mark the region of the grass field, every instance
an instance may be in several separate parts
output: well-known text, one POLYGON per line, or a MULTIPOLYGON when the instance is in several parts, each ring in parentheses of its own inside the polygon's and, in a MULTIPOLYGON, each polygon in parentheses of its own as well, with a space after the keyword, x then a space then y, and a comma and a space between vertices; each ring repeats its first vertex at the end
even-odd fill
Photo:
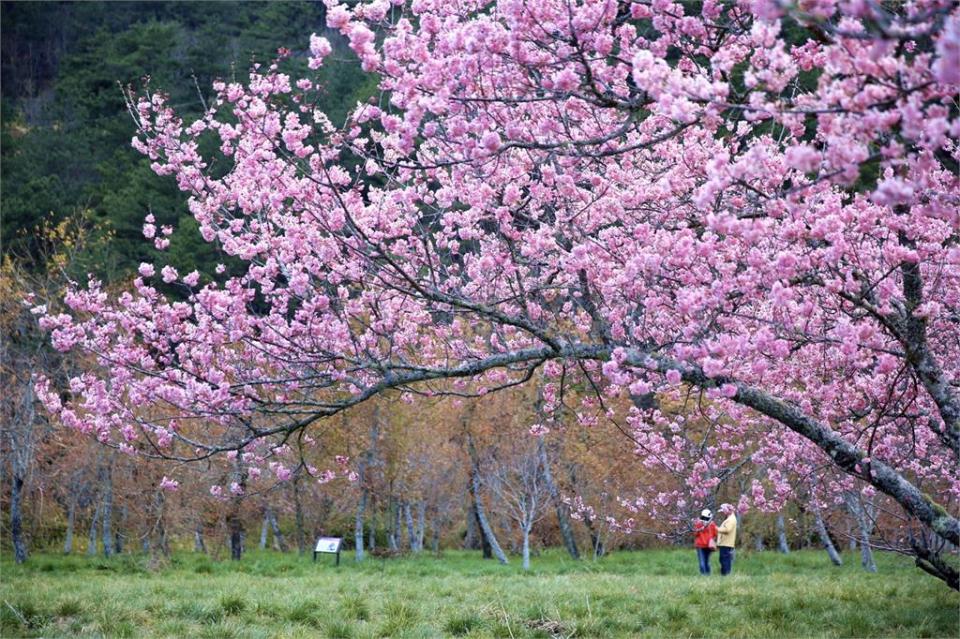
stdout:
POLYGON ((3 638, 96 636, 123 637, 676 637, 959 637, 960 597, 898 556, 878 556, 879 574, 865 574, 851 555, 841 569, 830 566, 823 552, 740 554, 731 578, 697 576, 694 551, 619 552, 598 562, 573 562, 556 550, 534 559, 533 571, 524 575, 517 560, 507 568, 479 558, 478 553, 452 552, 436 557, 370 560, 358 565, 348 558, 336 569, 328 555, 315 565, 307 558, 268 552, 250 553, 239 563, 215 562, 202 555, 176 554, 166 566, 151 569, 145 557, 121 556, 110 560, 35 554, 25 566, 14 566, 6 557, 0 564, 0 634, 3 638))

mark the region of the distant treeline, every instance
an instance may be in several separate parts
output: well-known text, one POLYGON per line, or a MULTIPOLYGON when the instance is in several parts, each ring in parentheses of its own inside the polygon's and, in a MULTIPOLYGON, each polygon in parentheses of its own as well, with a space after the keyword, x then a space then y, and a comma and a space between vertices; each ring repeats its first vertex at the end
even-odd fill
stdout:
MULTIPOLYGON (((167 92, 182 115, 196 114, 202 109, 199 91, 209 97, 214 78, 243 78, 252 63, 270 61, 282 46, 293 51, 292 66, 305 65, 304 55, 310 32, 326 32, 324 5, 315 2, 5 2, 0 3, 2 33, 2 234, 4 253, 39 268, 54 239, 45 231, 72 217, 81 218, 93 236, 76 268, 80 277, 89 271, 109 281, 127 277, 141 261, 152 261, 157 254, 141 233, 143 217, 152 211, 159 224, 171 224, 177 229, 165 260, 183 272, 198 269, 208 276, 224 257, 200 238, 186 208, 186 199, 171 179, 158 178, 149 168, 149 161, 129 147, 135 128, 126 111, 120 85, 141 89, 147 76, 152 89, 167 92)), ((323 107, 335 122, 342 121, 348 108, 372 93, 376 79, 361 74, 352 54, 334 34, 327 34, 339 50, 317 75, 326 88, 327 102, 323 107)))

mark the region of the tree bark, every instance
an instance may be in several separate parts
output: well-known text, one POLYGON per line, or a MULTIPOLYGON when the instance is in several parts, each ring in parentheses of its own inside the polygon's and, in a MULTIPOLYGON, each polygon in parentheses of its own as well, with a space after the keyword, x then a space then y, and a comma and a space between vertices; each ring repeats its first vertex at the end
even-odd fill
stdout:
POLYGON ((112 472, 112 457, 105 465, 103 471, 103 502, 101 530, 102 534, 104 556, 108 558, 113 555, 112 517, 113 495, 112 472))
POLYGON ((601 536, 592 519, 588 514, 584 514, 583 521, 588 530, 591 541, 593 555, 593 559, 597 559, 605 555, 605 548, 601 536))
POLYGON ((97 554, 98 547, 97 540, 97 535, 98 529, 97 525, 100 517, 101 506, 99 500, 95 507, 94 512, 91 518, 88 539, 88 543, 86 553, 89 556, 93 556, 97 554))
POLYGON ((417 515, 416 538, 417 553, 423 551, 426 529, 426 504, 423 500, 417 502, 417 515))
MULTIPOLYGON (((463 549, 473 550, 480 549, 481 543, 475 509, 473 502, 472 485, 468 490, 469 503, 467 504, 466 515, 466 527, 463 545, 463 549)), ((472 481, 472 477, 468 484, 469 486, 472 481)))
POLYGON ((528 527, 524 526, 522 532, 522 566, 523 570, 529 570, 530 566, 530 549, 529 536, 530 532, 528 527))
POLYGON ((873 515, 869 504, 863 504, 859 496, 847 491, 844 495, 844 500, 848 511, 855 519, 860 536, 861 564, 867 572, 877 573, 877 567, 873 556, 870 538, 872 531, 872 525, 871 520, 873 515))
POLYGON ((24 478, 18 473, 14 472, 12 477, 10 511, 10 525, 15 561, 19 564, 25 562, 27 558, 27 546, 23 531, 22 520, 22 497, 24 485, 24 478))
POLYGON ((778 543, 778 549, 780 553, 789 554, 790 550, 786 534, 784 516, 778 513, 776 523, 778 543))
MULTIPOLYGON (((354 529, 355 555, 355 561, 362 561, 364 558, 364 520, 367 502, 367 490, 365 487, 361 489, 355 516, 354 529)), ((361 462, 358 475, 360 483, 364 481, 365 470, 361 462)))
POLYGON ((814 508, 814 517, 816 529, 823 545, 832 563, 837 566, 841 566, 843 562, 830 537, 818 508, 814 508))
POLYGON ((467 433, 468 452, 471 460, 471 490, 474 501, 474 507, 478 523, 485 540, 489 545, 491 552, 501 564, 509 563, 507 558, 496 538, 492 528, 487 519, 481 498, 480 487, 481 487, 479 458, 473 440, 472 435, 467 433))
POLYGON ((75 520, 77 501, 75 497, 71 495, 68 508, 66 534, 64 544, 64 554, 71 554, 73 550, 73 543, 75 520))
POLYGON ((206 551, 203 533, 202 523, 197 523, 194 532, 194 552, 201 552, 205 553, 206 551))
POLYGON ((300 491, 300 485, 301 475, 298 474, 293 481, 293 496, 295 511, 296 541, 299 555, 302 556, 306 553, 306 539, 304 523, 304 515, 300 491))
POLYGON ((402 502, 405 521, 407 530, 408 544, 409 549, 413 552, 417 552, 418 550, 416 546, 416 536, 412 511, 409 502, 405 501, 402 502))
POLYGON ((563 502, 553 478, 545 443, 545 437, 541 435, 538 442, 538 453, 545 483, 556 512, 559 527, 565 548, 570 556, 575 560, 580 560, 580 555, 570 521, 567 503, 563 502))
POLYGON ((263 514, 260 533, 259 546, 258 546, 260 550, 265 550, 267 546, 269 530, 269 510, 265 508, 263 514))
POLYGON ((278 522, 276 515, 272 508, 268 510, 269 516, 269 520, 274 539, 275 544, 281 552, 287 552, 289 548, 278 522))

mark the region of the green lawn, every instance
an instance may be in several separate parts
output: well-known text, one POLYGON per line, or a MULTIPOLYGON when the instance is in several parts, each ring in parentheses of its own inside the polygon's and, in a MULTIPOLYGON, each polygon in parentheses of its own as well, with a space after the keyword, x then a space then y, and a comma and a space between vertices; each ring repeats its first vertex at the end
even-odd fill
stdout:
POLYGON ((348 558, 336 569, 327 555, 317 564, 293 554, 251 553, 240 562, 215 562, 202 555, 179 553, 163 568, 150 569, 145 557, 125 556, 110 560, 35 554, 25 566, 14 566, 6 556, 0 565, 0 637, 26 636, 219 637, 692 637, 958 637, 960 597, 898 556, 878 556, 879 574, 864 574, 854 556, 846 556, 848 565, 835 569, 822 552, 740 554, 732 577, 699 577, 693 550, 616 553, 598 562, 572 562, 557 550, 534 559, 533 570, 525 575, 516 560, 507 568, 479 558, 478 553, 448 552, 443 556, 367 561, 359 566, 348 558))

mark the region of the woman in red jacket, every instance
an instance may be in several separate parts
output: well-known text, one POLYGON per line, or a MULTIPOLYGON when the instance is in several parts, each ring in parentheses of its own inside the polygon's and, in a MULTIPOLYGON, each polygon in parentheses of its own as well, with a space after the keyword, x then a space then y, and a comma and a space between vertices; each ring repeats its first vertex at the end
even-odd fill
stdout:
POLYGON ((710 556, 717 547, 717 541, 718 530, 716 525, 713 520, 712 513, 709 509, 704 509, 701 513, 700 517, 693 525, 693 530, 695 534, 694 545, 698 555, 700 573, 706 575, 710 575, 710 556))

